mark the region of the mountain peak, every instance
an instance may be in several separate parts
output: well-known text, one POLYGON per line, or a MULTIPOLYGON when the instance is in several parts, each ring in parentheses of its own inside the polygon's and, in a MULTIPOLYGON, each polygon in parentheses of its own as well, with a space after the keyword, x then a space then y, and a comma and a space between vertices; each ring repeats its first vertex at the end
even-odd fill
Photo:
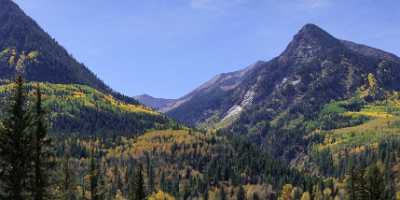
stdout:
POLYGON ((316 25, 311 23, 307 24, 305 24, 300 30, 299 32, 327 32, 323 30, 323 29, 316 25))
POLYGON ((316 42, 321 42, 331 40, 336 40, 334 37, 324 30, 318 26, 314 24, 305 24, 296 35, 294 39, 301 40, 301 39, 306 40, 309 42, 315 41, 316 42))
POLYGON ((340 41, 318 26, 314 24, 305 24, 300 30, 294 37, 282 55, 282 57, 287 58, 301 58, 306 59, 318 56, 319 55, 326 55, 342 46, 340 41))

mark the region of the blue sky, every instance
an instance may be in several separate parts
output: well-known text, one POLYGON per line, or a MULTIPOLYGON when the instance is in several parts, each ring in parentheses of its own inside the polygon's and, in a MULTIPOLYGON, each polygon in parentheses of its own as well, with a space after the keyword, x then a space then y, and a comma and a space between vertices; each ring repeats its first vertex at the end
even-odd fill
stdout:
POLYGON ((84 63, 102 79, 114 89, 130 96, 145 93, 158 97, 173 98, 182 96, 217 74, 241 69, 259 60, 268 60, 278 55, 286 46, 296 32, 306 23, 315 23, 337 37, 373 46, 400 55, 400 0, 226 0, 59 0, 14 0, 77 59, 84 63))

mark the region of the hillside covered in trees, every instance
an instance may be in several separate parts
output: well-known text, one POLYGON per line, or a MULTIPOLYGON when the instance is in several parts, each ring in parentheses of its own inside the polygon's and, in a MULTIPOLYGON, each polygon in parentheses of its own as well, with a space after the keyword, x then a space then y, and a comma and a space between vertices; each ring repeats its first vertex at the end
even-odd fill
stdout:
POLYGON ((162 129, 177 126, 174 121, 140 104, 133 98, 128 97, 114 91, 109 87, 84 65, 79 63, 32 19, 23 12, 16 3, 10 0, 0 0, 0 50, 0 93, 2 104, 0 108, 3 112, 8 106, 6 102, 15 77, 19 74, 29 82, 28 89, 32 94, 34 85, 40 83, 44 96, 44 107, 51 113, 50 118, 52 133, 59 134, 89 135, 102 130, 104 135, 141 133, 150 129, 162 129))
POLYGON ((395 200, 400 199, 400 58, 390 53, 336 38, 314 24, 306 24, 296 35, 282 54, 268 62, 261 61, 242 70, 219 75, 178 100, 157 99, 147 96, 138 97, 167 114, 156 111, 112 90, 84 65, 79 63, 11 0, 0 0, 0 199, 23 200, 187 200, 261 200, 395 200))

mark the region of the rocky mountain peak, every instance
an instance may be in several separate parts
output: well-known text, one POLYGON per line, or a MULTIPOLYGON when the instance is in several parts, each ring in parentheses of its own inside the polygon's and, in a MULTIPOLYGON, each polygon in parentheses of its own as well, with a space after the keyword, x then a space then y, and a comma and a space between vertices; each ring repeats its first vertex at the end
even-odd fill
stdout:
POLYGON ((342 46, 341 42, 337 39, 321 28, 316 25, 312 24, 306 24, 295 36, 281 56, 285 59, 299 59, 305 61, 310 60, 313 58, 328 55, 338 51, 342 46))

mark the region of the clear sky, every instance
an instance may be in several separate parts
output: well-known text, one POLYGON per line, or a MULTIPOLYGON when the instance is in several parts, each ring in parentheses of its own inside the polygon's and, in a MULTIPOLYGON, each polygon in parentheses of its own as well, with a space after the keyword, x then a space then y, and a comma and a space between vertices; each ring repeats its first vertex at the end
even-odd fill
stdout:
POLYGON ((173 98, 182 96, 217 74, 241 69, 259 60, 268 60, 278 55, 286 46, 296 32, 306 23, 315 23, 337 37, 373 46, 400 55, 400 0, 394 0, 193 0, 14 0, 79 61, 84 63, 111 87, 127 95, 135 95, 145 93, 158 97, 173 98))

